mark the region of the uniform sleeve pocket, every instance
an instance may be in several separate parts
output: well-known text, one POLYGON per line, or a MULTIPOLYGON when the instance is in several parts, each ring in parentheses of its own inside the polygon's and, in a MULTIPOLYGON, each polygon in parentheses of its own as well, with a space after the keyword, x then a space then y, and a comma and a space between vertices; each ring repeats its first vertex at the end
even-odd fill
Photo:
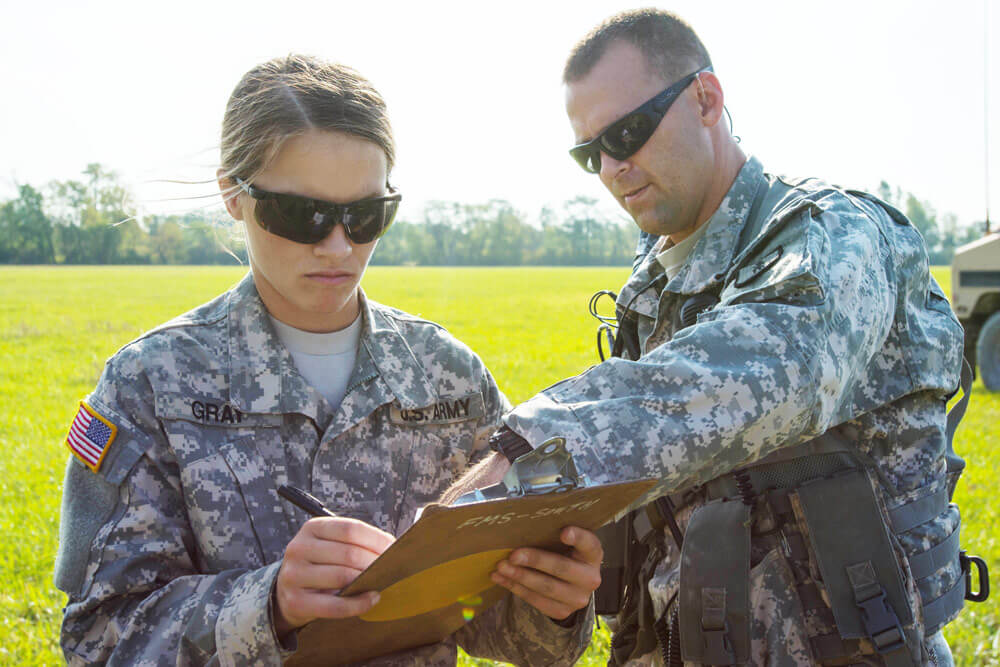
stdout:
POLYGON ((59 542, 54 571, 54 583, 59 589, 73 597, 78 597, 84 593, 83 588, 93 542, 99 530, 110 519, 119 499, 118 488, 86 468, 71 456, 67 466, 62 503, 59 542))

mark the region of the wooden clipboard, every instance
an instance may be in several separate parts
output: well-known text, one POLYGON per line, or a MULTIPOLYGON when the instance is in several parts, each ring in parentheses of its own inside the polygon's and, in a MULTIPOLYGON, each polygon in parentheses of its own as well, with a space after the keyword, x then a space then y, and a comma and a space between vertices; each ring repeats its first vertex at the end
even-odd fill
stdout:
POLYGON ((656 484, 654 478, 634 481, 455 506, 431 505, 424 509, 423 516, 342 592, 347 596, 373 590, 380 591, 380 602, 362 617, 313 621, 298 631, 298 650, 284 663, 289 666, 334 665, 366 659, 441 641, 507 594, 507 590, 493 584, 489 575, 512 549, 527 546, 566 551, 558 536, 563 527, 572 525, 595 531, 656 484))

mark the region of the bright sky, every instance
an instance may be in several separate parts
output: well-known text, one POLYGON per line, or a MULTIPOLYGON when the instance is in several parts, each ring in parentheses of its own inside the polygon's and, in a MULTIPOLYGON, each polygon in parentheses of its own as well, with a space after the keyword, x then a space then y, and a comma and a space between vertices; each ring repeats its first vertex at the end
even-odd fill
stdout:
MULTIPOLYGON (((5 2, 0 10, 0 199, 13 195, 16 182, 40 185, 52 179, 76 178, 89 161, 115 168, 146 199, 166 193, 142 183, 151 179, 209 179, 216 168, 218 131, 226 99, 243 72, 269 57, 299 51, 350 64, 372 80, 387 99, 398 142, 398 165, 393 179, 405 194, 401 217, 415 219, 424 200, 441 199, 474 202, 503 197, 533 216, 544 203, 557 207, 579 193, 595 196, 610 207, 615 206, 596 178, 583 173, 565 153, 573 138, 564 111, 560 72, 570 45, 603 18, 628 5, 580 0, 568 2, 281 2, 5 2)), ((941 212, 954 212, 962 224, 984 218, 984 17, 988 10, 992 47, 989 52, 993 219, 1000 218, 1000 9, 993 0, 844 0, 817 2, 769 0, 713 2, 680 0, 667 6, 688 19, 708 45, 742 144, 773 172, 817 176, 845 185, 873 188, 882 178, 931 202, 941 212)), ((188 196, 209 192, 204 186, 175 187, 165 194, 188 196)), ((186 200, 171 210, 193 210, 199 203, 186 200)))

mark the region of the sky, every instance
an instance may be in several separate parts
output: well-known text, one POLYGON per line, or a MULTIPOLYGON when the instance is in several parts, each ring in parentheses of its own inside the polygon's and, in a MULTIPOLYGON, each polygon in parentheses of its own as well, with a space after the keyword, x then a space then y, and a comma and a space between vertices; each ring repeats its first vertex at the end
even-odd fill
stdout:
MULTIPOLYGON (((399 150, 393 180, 405 195, 400 218, 416 220, 425 201, 507 199, 531 217, 543 206, 558 207, 579 194, 595 197, 609 212, 618 208, 596 178, 581 171, 566 154, 574 139, 565 114, 561 69, 571 45, 614 11, 642 5, 601 2, 433 2, 252 2, 19 2, 0 0, 0 200, 14 195, 17 184, 76 178, 89 162, 116 170, 150 212, 184 212, 201 208, 215 185, 168 185, 161 180, 212 180, 218 161, 218 134, 226 99, 244 71, 271 57, 298 51, 351 65, 371 80, 387 100, 399 150), (156 203, 162 197, 181 197, 176 203, 156 203)), ((985 218, 986 196, 984 118, 990 114, 991 218, 1000 218, 1000 7, 998 0, 848 0, 815 2, 771 0, 703 2, 683 0, 659 6, 675 11, 692 24, 711 53, 741 143, 773 173, 817 176, 844 186, 872 189, 883 179, 967 223, 985 218), (989 112, 983 97, 989 75, 989 112)))

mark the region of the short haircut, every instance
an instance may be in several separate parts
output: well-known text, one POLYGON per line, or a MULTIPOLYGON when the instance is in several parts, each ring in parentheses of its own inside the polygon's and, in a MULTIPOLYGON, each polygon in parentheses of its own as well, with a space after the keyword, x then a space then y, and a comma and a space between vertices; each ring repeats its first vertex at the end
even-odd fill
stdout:
POLYGON ((662 73, 665 80, 671 81, 697 70, 711 66, 711 59, 702 42, 688 23, 673 13, 653 8, 627 10, 613 15, 595 28, 574 46, 566 63, 563 74, 563 83, 572 83, 586 76, 598 62, 612 43, 619 40, 632 44, 642 53, 651 69, 662 73))

